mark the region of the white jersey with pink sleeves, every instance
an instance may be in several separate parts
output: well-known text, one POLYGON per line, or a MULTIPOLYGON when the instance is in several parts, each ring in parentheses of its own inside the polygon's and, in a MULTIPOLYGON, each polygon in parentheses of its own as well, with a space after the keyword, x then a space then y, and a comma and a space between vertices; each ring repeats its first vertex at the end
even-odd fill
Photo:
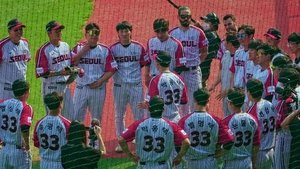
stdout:
POLYGON ((159 51, 164 51, 171 55, 171 59, 170 70, 174 71, 175 67, 179 67, 184 65, 186 61, 184 55, 183 51, 183 47, 181 43, 176 39, 172 37, 169 37, 166 41, 162 42, 156 37, 152 37, 154 38, 149 39, 147 45, 147 57, 151 60, 150 69, 150 75, 155 75, 159 74, 159 72, 156 67, 155 64, 156 60, 156 55, 158 52, 159 51))
MULTIPOLYGON (((71 65, 71 62, 70 49, 69 45, 65 42, 60 41, 59 46, 55 46, 49 42, 48 42, 41 46, 37 52, 36 57, 36 73, 37 77, 41 76, 49 71, 60 71, 64 69, 66 67, 71 65)), ((58 82, 65 82, 68 78, 68 76, 55 76, 53 77, 43 78, 43 82, 48 84, 58 82)))
POLYGON ((223 39, 220 44, 220 45, 217 55, 217 59, 221 60, 223 58, 223 54, 224 55, 226 50, 227 50, 225 45, 226 41, 227 40, 223 39))
POLYGON ((247 83, 249 79, 253 78, 256 73, 261 67, 259 65, 255 65, 253 61, 249 60, 247 60, 245 64, 245 72, 244 79, 245 77, 244 81, 245 79, 245 84, 247 83))
POLYGON ((194 160, 206 158, 214 155, 216 150, 216 146, 217 144, 221 145, 233 141, 233 135, 229 132, 228 128, 221 123, 221 120, 213 116, 206 112, 196 112, 189 114, 184 117, 179 121, 178 125, 188 134, 190 142, 191 142, 191 146, 186 155, 187 160, 194 160))
POLYGON ((148 59, 144 48, 143 45, 138 42, 134 41, 132 41, 130 45, 125 47, 119 42, 116 43, 111 46, 110 49, 115 60, 118 64, 118 71, 114 74, 113 78, 115 83, 121 84, 122 83, 136 83, 141 82, 141 67, 146 65, 150 63, 149 59, 148 59))
POLYGON ((165 72, 158 75, 151 79, 148 89, 149 89, 148 94, 149 101, 153 96, 154 96, 158 95, 163 98, 165 105, 165 110, 162 116, 168 119, 169 119, 174 122, 174 121, 178 121, 180 117, 179 114, 179 108, 180 104, 186 104, 188 100, 186 89, 186 87, 184 83, 179 76, 171 72, 165 72))
POLYGON ((38 148, 39 148, 39 153, 41 160, 46 160, 50 161, 59 162, 61 161, 61 147, 67 143, 67 133, 71 122, 62 116, 55 116, 47 115, 39 121, 37 123, 34 130, 34 146, 38 148))
POLYGON ((122 137, 127 141, 132 141, 135 137, 136 143, 136 151, 141 163, 142 162, 155 162, 168 161, 173 150, 175 145, 181 145, 182 141, 187 138, 187 134, 178 126, 176 124, 164 119, 160 118, 148 118, 136 122, 131 125, 123 132, 122 137))
POLYGON ((263 83, 264 87, 263 98, 270 95, 274 95, 272 94, 275 93, 276 82, 275 81, 272 69, 270 67, 264 70, 261 69, 257 70, 255 74, 254 73, 254 78, 257 79, 263 83))
MULTIPOLYGON (((81 85, 82 86, 90 84, 98 80, 102 77, 105 72, 113 72, 117 69, 117 64, 114 60, 110 50, 108 47, 102 44, 98 44, 97 46, 89 51, 81 58, 80 59, 78 66, 84 70, 84 76, 80 78, 78 77, 76 80, 77 85, 81 85)), ((75 46, 72 52, 76 54, 83 48, 84 44, 85 43, 79 43, 79 44, 75 46)))
POLYGON ((230 68, 230 70, 233 74, 234 78, 234 87, 243 88, 245 87, 245 78, 244 80, 245 72, 245 67, 246 61, 247 61, 249 57, 249 53, 243 49, 238 49, 235 53, 232 64, 230 68))
POLYGON ((170 31, 170 35, 181 41, 182 45, 184 49, 184 55, 186 58, 186 66, 189 67, 196 66, 200 65, 201 62, 200 57, 199 58, 201 48, 207 47, 208 45, 208 41, 206 37, 204 32, 200 29, 194 26, 190 26, 188 30, 184 31, 178 27, 176 27, 170 31))
POLYGON ((22 142, 21 125, 25 125, 30 127, 32 123, 33 113, 32 107, 25 102, 15 99, 10 99, 6 100, 0 101, 0 140, 7 144, 13 145, 22 146, 22 142))
POLYGON ((255 103, 249 108, 248 113, 252 115, 255 119, 256 118, 259 124, 260 128, 260 140, 261 138, 260 145, 260 150, 267 150, 273 148, 275 145, 276 124, 276 116, 277 116, 274 109, 275 109, 271 102, 263 99, 258 102, 255 103))
POLYGON ((253 145, 257 145, 258 146, 260 142, 260 137, 259 133, 260 133, 258 125, 256 121, 252 116, 247 113, 237 113, 226 117, 223 121, 225 125, 228 125, 228 127, 233 133, 235 138, 234 140, 234 144, 230 150, 229 153, 224 156, 224 160, 235 160, 235 159, 251 157, 252 155, 252 149, 253 145))
MULTIPOLYGON (((19 44, 14 44, 8 37, 1 40, 0 41, 0 83, 6 83, 10 85, 16 80, 20 79, 22 80, 26 80, 27 63, 31 58, 28 42, 26 39, 22 38, 19 42, 19 44)), ((3 99, 5 98, 0 98, 3 99)))

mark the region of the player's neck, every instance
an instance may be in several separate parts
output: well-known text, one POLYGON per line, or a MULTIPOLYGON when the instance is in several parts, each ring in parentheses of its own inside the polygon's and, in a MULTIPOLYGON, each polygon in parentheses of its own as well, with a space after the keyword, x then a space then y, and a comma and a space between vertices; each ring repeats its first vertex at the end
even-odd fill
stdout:
POLYGON ((58 40, 50 40, 50 42, 53 46, 57 46, 56 47, 60 45, 60 41, 58 40))
POLYGON ((260 64, 261 68, 261 70, 265 70, 270 67, 270 63, 268 62, 262 62, 264 63, 260 64))
MULTIPOLYGON (((195 105, 195 110, 194 111, 196 112, 203 113, 207 111, 205 106, 195 105)), ((196 104, 196 103, 195 102, 195 104, 196 104)))
POLYGON ((185 26, 180 26, 180 29, 183 31, 187 31, 190 27, 191 26, 183 27, 185 26))
POLYGON ((12 43, 16 45, 19 45, 20 41, 20 39, 13 38, 9 37, 12 43))
POLYGON ((242 113, 242 109, 240 108, 232 108, 232 111, 236 114, 242 113))
POLYGON ((160 67, 160 72, 163 73, 169 73, 170 71, 168 67, 160 67))
POLYGON ((125 47, 130 45, 131 44, 131 40, 129 39, 127 40, 122 40, 120 41, 121 45, 125 47))
POLYGON ((50 116, 58 116, 60 114, 60 110, 58 109, 54 110, 51 110, 49 113, 50 116))

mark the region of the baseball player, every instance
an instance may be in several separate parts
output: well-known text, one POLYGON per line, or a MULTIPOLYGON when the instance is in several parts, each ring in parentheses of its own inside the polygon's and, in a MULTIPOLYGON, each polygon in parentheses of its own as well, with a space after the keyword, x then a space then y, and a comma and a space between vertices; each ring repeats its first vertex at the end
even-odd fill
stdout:
POLYGON ((226 100, 224 96, 225 96, 230 86, 231 73, 229 69, 232 64, 232 61, 234 56, 240 45, 240 44, 235 33, 231 32, 229 34, 228 32, 225 41, 226 50, 224 54, 222 54, 222 58, 220 58, 219 69, 220 70, 217 76, 217 78, 209 88, 208 90, 211 91, 215 90, 216 86, 221 82, 221 92, 219 95, 220 99, 221 97, 223 102, 223 107, 224 117, 226 117, 231 114, 230 110, 228 108, 227 100, 226 100))
POLYGON ((283 56, 287 54, 281 49, 280 50, 279 44, 281 40, 281 35, 282 37, 281 31, 276 28, 269 28, 267 32, 264 34, 266 42, 265 40, 265 42, 269 45, 271 46, 274 51, 274 55, 272 59, 271 64, 272 65, 274 59, 280 56, 283 56))
POLYGON ((156 76, 159 72, 155 66, 156 62, 155 57, 159 50, 160 51, 164 51, 171 55, 171 59, 170 70, 173 71, 177 68, 184 66, 186 60, 184 56, 183 46, 182 45, 179 40, 175 39, 172 35, 171 37, 168 32, 169 28, 169 21, 163 18, 159 18, 154 21, 153 26, 154 31, 157 35, 154 37, 149 39, 147 43, 147 56, 151 61, 151 62, 150 66, 146 68, 145 75, 146 85, 148 86, 149 83, 152 77, 156 76))
MULTIPOLYGON (((165 107, 165 112, 163 113, 163 117, 170 120, 171 121, 176 123, 179 121, 180 117, 179 110, 179 106, 182 104, 186 104, 188 101, 185 84, 184 83, 179 76, 173 73, 169 70, 169 66, 171 63, 171 57, 167 52, 159 51, 157 55, 155 56, 156 58, 156 66, 160 73, 160 74, 151 79, 148 89, 149 89, 148 94, 146 100, 148 100, 154 96, 158 95, 162 97, 164 100, 166 108, 165 107)), ((139 107, 144 109, 149 107, 148 106, 147 101, 139 103, 139 107)))
POLYGON ((227 96, 229 109, 231 110, 232 114, 224 119, 223 122, 233 133, 235 138, 234 143, 232 147, 229 152, 224 155, 223 169, 241 169, 239 168, 250 169, 255 168, 256 157, 258 150, 260 142, 259 128, 256 120, 249 114, 242 111, 242 107, 244 103, 244 95, 243 90, 235 89, 230 89, 227 96))
MULTIPOLYGON (((55 91, 63 94, 65 99, 63 109, 61 113, 69 119, 71 119, 74 112, 74 108, 73 100, 71 94, 69 85, 65 84, 70 74, 65 68, 71 65, 71 61, 70 50, 69 45, 65 42, 61 41, 62 31, 65 27, 56 21, 50 21, 46 26, 46 30, 49 38, 49 42, 47 42, 41 46, 38 50, 36 54, 36 74, 37 78, 42 78, 42 95, 44 96, 49 93, 51 93, 55 91)), ((47 112, 49 111, 46 107, 47 112)))
MULTIPOLYGON (((146 53, 143 45, 138 42, 131 39, 132 33, 132 25, 128 21, 124 21, 116 25, 116 30, 118 34, 119 41, 112 45, 111 45, 110 49, 114 58, 118 64, 118 69, 113 77, 114 83, 113 91, 114 95, 115 118, 116 132, 118 138, 125 129, 125 123, 124 118, 127 104, 129 103, 132 113, 133 111, 134 119, 137 120, 142 119, 144 114, 143 110, 137 108, 137 104, 144 100, 142 83, 141 76, 141 68, 145 66, 150 64, 149 59, 146 58, 146 53)), ((118 145, 115 150, 118 152, 122 151, 118 145)))
POLYGON ((161 98, 157 96, 153 96, 149 101, 149 105, 150 117, 145 119, 141 120, 135 122, 127 128, 119 138, 119 143, 124 151, 134 162, 139 163, 137 168, 142 169, 170 169, 172 168, 170 159, 171 153, 174 148, 174 144, 177 145, 181 145, 181 149, 177 155, 173 160, 173 166, 178 165, 187 151, 190 145, 187 134, 178 126, 174 123, 162 118, 163 110, 164 112, 165 101, 161 98), (127 142, 131 141, 135 138, 136 140, 136 154, 133 154, 128 148, 127 142))
POLYGON ((261 68, 255 72, 254 77, 255 78, 261 81, 264 85, 264 87, 263 98, 269 101, 272 101, 273 95, 275 93, 275 89, 276 83, 274 76, 273 71, 271 68, 271 64, 272 58, 274 55, 274 50, 268 45, 264 43, 261 44, 261 45, 257 47, 258 60, 258 64, 259 64, 261 68))
POLYGON ((80 43, 75 46, 72 52, 75 56, 73 57, 74 61, 74 64, 83 69, 85 73, 83 77, 78 77, 76 80, 76 86, 74 98, 74 104, 75 114, 74 119, 81 121, 83 121, 85 113, 88 108, 91 113, 92 118, 96 118, 101 120, 103 107, 105 99, 106 91, 106 83, 109 78, 112 77, 116 70, 117 64, 114 60, 110 50, 107 46, 98 43, 100 32, 100 27, 95 23, 90 23, 85 26, 85 34, 86 42, 80 43))
MULTIPOLYGON (((184 55, 186 59, 185 67, 179 67, 179 73, 182 72, 181 75, 184 81, 187 86, 188 92, 188 96, 190 100, 193 100, 193 92, 202 87, 202 75, 201 70, 199 66, 202 60, 203 62, 207 56, 208 47, 208 41, 203 31, 195 26, 191 25, 191 17, 192 17, 190 8, 185 6, 181 6, 178 10, 178 19, 180 23, 180 26, 174 28, 170 31, 170 35, 181 41, 184 51, 184 55)), ((189 101, 187 105, 183 106, 183 110, 182 114, 185 115, 193 111, 193 101, 189 101)))
MULTIPOLYGON (((286 68, 281 70, 279 76, 278 82, 275 90, 278 100, 279 98, 278 104, 275 109, 277 113, 276 129, 277 131, 275 147, 275 165, 276 169, 289 169, 289 162, 293 163, 292 159, 296 160, 295 158, 291 158, 291 149, 292 135, 291 126, 287 128, 281 128, 280 124, 281 124, 288 115, 293 111, 297 109, 298 98, 294 91, 297 86, 299 82, 299 77, 300 77, 299 73, 296 69, 292 68, 286 68)), ((293 133, 297 136, 298 134, 293 133)), ((295 128, 294 129, 295 132, 295 128)))
POLYGON ((218 168, 217 160, 215 159, 215 155, 221 150, 221 146, 229 150, 233 144, 233 136, 229 129, 221 123, 221 120, 207 112, 207 106, 209 99, 209 92, 205 89, 200 89, 194 92, 195 111, 192 113, 187 115, 180 120, 178 124, 188 134, 191 146, 186 155, 185 158, 187 161, 186 168, 193 169, 209 169, 218 168))
POLYGON ((24 80, 26 79, 27 64, 31 58, 29 48, 28 41, 22 37, 23 33, 23 29, 26 26, 17 19, 13 19, 8 22, 7 27, 9 36, 0 40, 0 95, 0 99, 8 99, 14 97, 12 89, 12 84, 14 81, 19 79, 24 80))
POLYGON ((295 58, 294 63, 300 67, 300 33, 298 32, 295 32, 291 33, 288 37, 288 46, 292 53, 295 54, 296 57, 295 58))
POLYGON ((63 97, 56 92, 47 94, 44 98, 45 105, 50 109, 49 114, 44 117, 38 121, 35 127, 34 132, 34 146, 39 148, 40 162, 40 169, 63 169, 61 161, 61 147, 67 143, 67 138, 66 138, 69 127, 71 122, 61 115, 63 97))
POLYGON ((244 77, 245 79, 245 83, 254 76, 257 72, 257 71, 261 69, 261 66, 259 64, 259 57, 257 53, 257 49, 262 43, 262 41, 258 39, 253 39, 255 40, 251 40, 249 44, 249 60, 246 61, 245 68, 245 73, 244 77))
POLYGON ((257 121, 260 128, 260 145, 259 150, 256 161, 256 169, 270 169, 274 168, 274 148, 275 144, 276 124, 276 114, 274 110, 272 103, 266 100, 262 99, 262 95, 264 90, 263 83, 256 79, 250 79, 246 84, 248 99, 254 104, 249 108, 247 113, 251 114, 257 121))
POLYGON ((12 85, 12 90, 15 97, 10 99, 4 100, 0 100, 0 138, 3 142, 3 147, 0 151, 0 168, 3 169, 13 168, 16 169, 31 169, 31 165, 30 141, 29 133, 32 122, 33 114, 32 106, 28 105, 27 101, 29 97, 29 83, 22 80, 15 80, 12 85))

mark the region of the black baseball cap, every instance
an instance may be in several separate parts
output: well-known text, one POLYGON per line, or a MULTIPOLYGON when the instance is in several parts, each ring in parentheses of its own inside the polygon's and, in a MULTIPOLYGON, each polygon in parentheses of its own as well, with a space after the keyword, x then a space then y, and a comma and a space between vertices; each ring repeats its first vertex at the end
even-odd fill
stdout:
POLYGON ((200 19, 203 20, 211 22, 213 24, 220 24, 220 22, 218 16, 213 12, 208 13, 206 16, 201 16, 200 19))
POLYGON ((295 32, 291 33, 288 37, 288 42, 291 42, 300 43, 300 33, 298 32, 295 32))
POLYGON ((156 60, 159 64, 160 65, 164 67, 168 67, 170 65, 171 61, 171 57, 167 52, 163 51, 160 51, 157 53, 156 60))
POLYGON ((279 30, 275 28, 269 28, 267 32, 267 33, 264 34, 264 36, 268 36, 275 40, 277 40, 281 39, 282 34, 281 34, 280 30, 279 30))
POLYGON ((207 89, 203 88, 202 88, 200 89, 199 89, 193 93, 193 96, 198 105, 205 106, 208 102, 210 95, 209 91, 207 89))
POLYGON ((50 110, 54 110, 57 109, 63 100, 63 96, 60 94, 56 92, 54 92, 47 94, 44 98, 44 102, 46 105, 50 110))
POLYGON ((57 30, 66 28, 65 27, 65 26, 56 21, 52 20, 54 21, 50 21, 46 26, 46 31, 49 32, 52 30, 57 30))
POLYGON ((13 29, 13 30, 17 29, 21 27, 24 28, 22 27, 26 27, 24 24, 17 19, 13 19, 9 21, 7 25, 7 26, 9 30, 13 29))
POLYGON ((161 116, 161 115, 164 110, 164 101, 161 97, 157 96, 154 96, 150 99, 149 104, 149 108, 150 114, 157 116, 161 116))
POLYGON ((22 94, 26 94, 24 93, 29 90, 29 83, 23 80, 17 80, 13 82, 12 86, 12 90, 14 94, 15 97, 18 97, 24 95, 22 94))

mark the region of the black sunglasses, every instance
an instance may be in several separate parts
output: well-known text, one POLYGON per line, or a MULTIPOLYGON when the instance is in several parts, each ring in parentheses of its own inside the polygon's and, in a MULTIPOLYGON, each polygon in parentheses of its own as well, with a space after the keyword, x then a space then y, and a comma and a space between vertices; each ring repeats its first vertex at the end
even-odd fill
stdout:
POLYGON ((191 17, 191 15, 180 15, 180 18, 183 19, 190 19, 191 17))

